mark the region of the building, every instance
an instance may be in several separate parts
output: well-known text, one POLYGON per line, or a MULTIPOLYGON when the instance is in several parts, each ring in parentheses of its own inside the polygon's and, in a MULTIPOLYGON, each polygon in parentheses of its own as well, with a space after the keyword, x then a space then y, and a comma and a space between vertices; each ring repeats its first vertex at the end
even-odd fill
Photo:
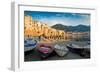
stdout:
POLYGON ((62 30, 58 30, 50 27, 46 24, 42 22, 33 20, 31 16, 24 16, 24 36, 27 37, 31 37, 29 36, 34 37, 39 37, 40 36, 45 38, 46 39, 62 40, 68 40, 83 39, 89 39, 90 37, 90 32, 66 32, 62 30))

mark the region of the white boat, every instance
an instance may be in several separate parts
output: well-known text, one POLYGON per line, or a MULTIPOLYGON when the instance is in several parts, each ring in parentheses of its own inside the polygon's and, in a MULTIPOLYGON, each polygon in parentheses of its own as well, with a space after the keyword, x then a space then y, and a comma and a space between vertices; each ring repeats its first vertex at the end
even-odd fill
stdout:
POLYGON ((53 47, 55 48, 55 52, 60 56, 62 57, 63 56, 67 54, 69 50, 68 49, 66 46, 62 45, 59 45, 57 44, 53 47))
POLYGON ((37 42, 38 41, 31 39, 33 38, 26 38, 28 39, 24 39, 24 52, 30 51, 31 50, 35 48, 36 48, 37 42))

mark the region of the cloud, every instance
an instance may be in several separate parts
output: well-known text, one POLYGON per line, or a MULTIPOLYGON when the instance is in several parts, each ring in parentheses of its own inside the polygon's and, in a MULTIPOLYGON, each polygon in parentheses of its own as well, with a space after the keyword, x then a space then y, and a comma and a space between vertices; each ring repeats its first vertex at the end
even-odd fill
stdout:
POLYGON ((40 21, 45 23, 49 25, 50 26, 60 23, 59 24, 67 25, 68 23, 68 21, 64 19, 58 18, 52 18, 46 19, 48 18, 43 18, 38 21, 40 21))
POLYGON ((85 25, 89 25, 90 23, 90 18, 88 16, 82 15, 81 18, 71 18, 73 17, 68 18, 64 16, 60 17, 60 14, 59 17, 45 18, 41 18, 39 21, 43 22, 49 25, 50 26, 57 24, 61 24, 71 26, 75 26, 81 24, 85 25))

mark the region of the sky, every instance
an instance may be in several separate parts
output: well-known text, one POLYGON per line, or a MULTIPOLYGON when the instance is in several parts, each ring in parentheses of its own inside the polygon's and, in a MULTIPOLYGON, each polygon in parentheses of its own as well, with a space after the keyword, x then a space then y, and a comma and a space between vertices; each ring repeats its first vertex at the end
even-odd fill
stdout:
POLYGON ((65 12, 67 13, 61 12, 46 12, 32 11, 24 11, 24 15, 26 16, 29 15, 27 16, 32 16, 32 19, 38 21, 40 21, 49 25, 50 26, 52 26, 56 24, 61 24, 69 26, 75 26, 80 25, 80 24, 89 26, 90 24, 90 14, 84 13, 69 13, 65 12))

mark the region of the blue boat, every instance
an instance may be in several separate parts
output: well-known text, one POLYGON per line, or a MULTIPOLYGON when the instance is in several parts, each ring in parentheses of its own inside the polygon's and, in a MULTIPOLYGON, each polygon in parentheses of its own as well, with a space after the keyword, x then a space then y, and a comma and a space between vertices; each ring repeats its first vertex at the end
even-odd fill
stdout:
POLYGON ((35 48, 36 48, 37 44, 37 41, 35 40, 32 39, 34 38, 28 38, 24 40, 24 52, 29 51, 35 48))

